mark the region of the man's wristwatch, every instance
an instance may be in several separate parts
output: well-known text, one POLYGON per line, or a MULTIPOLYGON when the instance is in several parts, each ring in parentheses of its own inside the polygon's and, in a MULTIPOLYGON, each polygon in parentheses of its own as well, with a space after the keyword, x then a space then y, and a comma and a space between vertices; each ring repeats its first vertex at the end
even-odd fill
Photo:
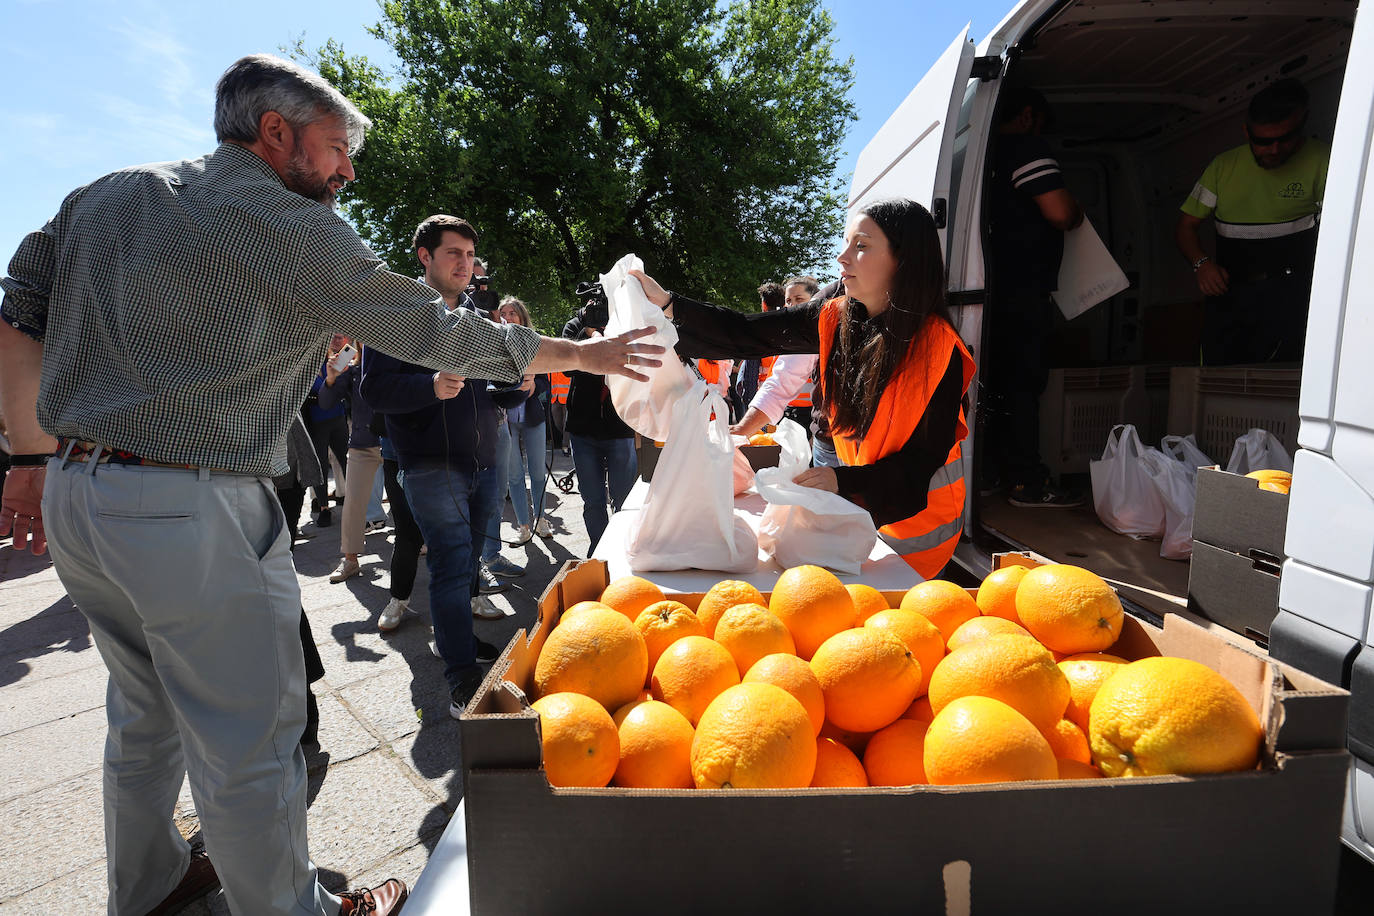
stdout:
POLYGON ((1195 272, 1205 263, 1211 260, 1210 256, 1204 255, 1192 263, 1192 270, 1195 272))
POLYGON ((41 466, 45 465, 48 460, 54 456, 50 453, 34 453, 32 454, 14 454, 9 456, 9 462, 11 467, 26 467, 41 466))

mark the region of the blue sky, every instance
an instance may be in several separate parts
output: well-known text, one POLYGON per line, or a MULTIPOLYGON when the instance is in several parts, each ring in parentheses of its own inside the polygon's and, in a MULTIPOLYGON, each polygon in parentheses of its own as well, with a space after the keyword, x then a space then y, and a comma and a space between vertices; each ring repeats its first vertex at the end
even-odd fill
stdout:
MULTIPOLYGON (((366 33, 366 27, 381 18, 376 0, 240 0, 232 5, 153 0, 0 0, 0 181, 4 202, 0 209, 0 265, 6 264, 23 236, 51 217, 68 191, 114 169, 138 163, 192 157, 213 149, 213 84, 227 65, 245 53, 274 52, 302 37, 311 49, 334 37, 351 53, 361 53, 380 63, 389 60, 389 48, 366 33)), ((853 93, 859 116, 846 141, 840 171, 847 176, 859 151, 967 22, 972 22, 971 35, 978 41, 1002 19, 1014 0, 823 0, 835 20, 839 55, 855 57, 856 81, 853 93)))

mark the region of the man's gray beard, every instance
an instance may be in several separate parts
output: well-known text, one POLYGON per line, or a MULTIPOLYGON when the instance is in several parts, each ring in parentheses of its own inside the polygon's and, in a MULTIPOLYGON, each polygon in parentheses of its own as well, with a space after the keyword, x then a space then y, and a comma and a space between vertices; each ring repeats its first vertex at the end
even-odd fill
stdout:
POLYGON ((303 150, 296 142, 285 167, 284 183, 289 190, 333 208, 337 207, 337 198, 327 179, 320 179, 316 173, 312 171, 303 150))

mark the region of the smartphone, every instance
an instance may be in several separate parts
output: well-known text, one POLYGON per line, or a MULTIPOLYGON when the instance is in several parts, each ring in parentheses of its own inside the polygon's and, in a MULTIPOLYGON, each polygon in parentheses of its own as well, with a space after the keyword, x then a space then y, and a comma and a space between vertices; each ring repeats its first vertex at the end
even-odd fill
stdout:
POLYGON ((334 370, 340 372, 344 371, 349 366, 356 355, 357 350, 350 344, 344 346, 336 356, 331 365, 334 370))

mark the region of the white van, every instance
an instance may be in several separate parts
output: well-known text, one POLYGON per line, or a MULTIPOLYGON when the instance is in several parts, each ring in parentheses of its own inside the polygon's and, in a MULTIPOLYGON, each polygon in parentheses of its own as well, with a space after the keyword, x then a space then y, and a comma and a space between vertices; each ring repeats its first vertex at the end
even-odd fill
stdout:
MULTIPOLYGON (((1057 473, 1081 473, 1101 451, 1112 424, 1130 418, 1149 439, 1194 432, 1210 457, 1225 464, 1232 440, 1252 425, 1270 429, 1296 457, 1279 588, 1279 614, 1269 632, 1269 652, 1351 690, 1349 744, 1354 755, 1343 840, 1374 863, 1374 427, 1374 185, 1364 183, 1374 144, 1374 12, 1347 0, 1022 0, 976 48, 965 28, 866 147, 857 161, 849 206, 902 195, 926 203, 940 226, 957 326, 977 358, 983 344, 985 307, 998 293, 985 282, 985 202, 994 110, 999 92, 1011 80, 1037 88, 1048 98, 1058 123, 1051 137, 1065 180, 1129 279, 1131 286, 1072 322, 1057 322, 1051 338, 1060 357, 1041 407, 1042 459, 1057 473), (1312 95, 1307 133, 1331 140, 1332 154, 1319 239, 1303 363, 1230 370, 1195 368, 1201 295, 1172 238, 1179 207, 1212 156, 1239 143, 1246 105, 1258 89, 1289 75, 1300 79, 1312 95), (1204 411, 1202 400, 1225 406, 1204 411)), ((977 436, 964 454, 970 497, 956 563, 977 577, 988 573, 991 552, 1015 547, 1091 568, 1120 585, 1135 612, 1154 618, 1187 602, 1188 564, 1158 557, 1159 544, 1114 535, 1085 510, 1012 509, 1002 498, 978 497, 973 471, 980 459, 977 436)))

